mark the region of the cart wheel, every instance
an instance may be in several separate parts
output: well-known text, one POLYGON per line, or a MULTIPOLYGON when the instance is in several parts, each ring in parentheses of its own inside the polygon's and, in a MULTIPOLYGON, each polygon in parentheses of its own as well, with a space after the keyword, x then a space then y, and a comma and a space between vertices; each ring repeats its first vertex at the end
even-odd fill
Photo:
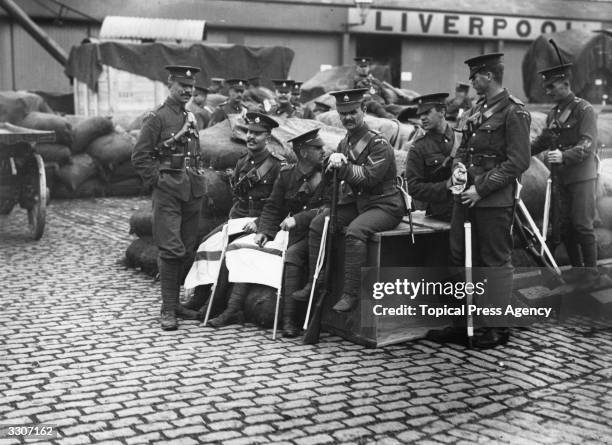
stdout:
POLYGON ((35 198, 35 202, 31 209, 28 210, 28 220, 30 233, 35 240, 39 240, 42 236, 44 231, 46 216, 47 190, 44 163, 42 157, 38 154, 34 154, 36 161, 38 172, 37 189, 37 194, 35 198))

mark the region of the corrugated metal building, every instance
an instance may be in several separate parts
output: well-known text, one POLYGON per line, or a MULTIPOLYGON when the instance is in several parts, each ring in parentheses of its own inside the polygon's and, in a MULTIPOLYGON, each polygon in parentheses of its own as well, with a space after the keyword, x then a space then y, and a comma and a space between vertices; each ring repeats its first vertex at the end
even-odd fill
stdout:
MULTIPOLYGON (((391 64, 394 83, 423 93, 427 92, 452 89, 455 82, 467 78, 463 59, 486 51, 501 50, 506 53, 507 73, 505 83, 518 97, 524 97, 520 69, 523 55, 532 40, 542 32, 572 28, 597 29, 612 27, 612 2, 576 0, 518 0, 498 1, 466 0, 375 0, 363 23, 354 0, 140 0, 19 0, 19 5, 67 51, 86 37, 97 37, 103 18, 107 15, 132 16, 207 20, 207 41, 217 43, 236 43, 255 46, 266 45, 282 45, 292 48, 296 54, 290 74, 293 79, 306 80, 323 66, 350 63, 353 56, 370 55, 379 61, 391 64)), ((17 24, 0 9, 0 90, 23 89, 70 92, 71 88, 61 66, 50 56, 17 24)))

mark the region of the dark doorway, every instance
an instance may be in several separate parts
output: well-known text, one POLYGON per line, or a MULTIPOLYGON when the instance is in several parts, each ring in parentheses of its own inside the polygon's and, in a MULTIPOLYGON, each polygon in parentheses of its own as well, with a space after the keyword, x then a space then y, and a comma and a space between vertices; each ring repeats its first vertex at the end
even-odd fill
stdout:
POLYGON ((401 74, 401 38, 388 35, 368 35, 360 35, 356 37, 356 57, 364 57, 368 56, 373 58, 373 63, 381 65, 388 65, 390 69, 391 80, 391 84, 395 86, 400 86, 401 74))

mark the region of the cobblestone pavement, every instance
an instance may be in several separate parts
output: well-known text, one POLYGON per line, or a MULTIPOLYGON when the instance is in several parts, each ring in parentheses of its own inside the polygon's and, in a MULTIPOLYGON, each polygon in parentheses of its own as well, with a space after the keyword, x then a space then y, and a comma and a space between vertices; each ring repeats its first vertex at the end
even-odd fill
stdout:
MULTIPOLYGON (((328 335, 317 346, 304 346, 297 340, 271 340, 270 332, 251 326, 215 330, 184 321, 177 332, 164 333, 158 328, 159 288, 147 275, 122 267, 120 260, 132 236, 128 235, 128 219, 134 209, 148 204, 144 198, 54 201, 49 209, 47 230, 41 242, 31 242, 24 231, 25 213, 19 209, 0 220, 0 424, 57 424, 59 435, 54 444, 128 444, 149 443, 178 444, 226 443, 233 445, 257 443, 317 444, 322 443, 409 443, 612 444, 612 338, 610 329, 575 322, 564 326, 548 323, 517 332, 506 347, 484 352, 423 341, 371 350, 328 335)), ((20 443, 16 438, 0 440, 1 444, 20 443)))

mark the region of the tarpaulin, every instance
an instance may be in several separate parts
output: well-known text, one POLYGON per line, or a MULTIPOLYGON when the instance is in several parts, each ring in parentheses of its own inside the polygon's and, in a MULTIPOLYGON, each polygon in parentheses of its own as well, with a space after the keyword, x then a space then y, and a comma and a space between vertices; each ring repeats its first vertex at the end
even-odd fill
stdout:
POLYGON ((279 46, 265 47, 249 47, 241 45, 221 44, 196 44, 185 46, 157 43, 132 43, 105 42, 101 43, 86 43, 72 48, 65 71, 66 75, 87 84, 91 90, 96 91, 96 83, 102 71, 102 65, 106 65, 151 79, 155 81, 167 82, 168 73, 163 67, 167 65, 188 65, 198 67, 202 70, 196 77, 198 81, 208 85, 212 77, 233 78, 246 78, 259 76, 265 86, 273 87, 270 79, 287 78, 294 55, 294 51, 288 48, 279 46))

